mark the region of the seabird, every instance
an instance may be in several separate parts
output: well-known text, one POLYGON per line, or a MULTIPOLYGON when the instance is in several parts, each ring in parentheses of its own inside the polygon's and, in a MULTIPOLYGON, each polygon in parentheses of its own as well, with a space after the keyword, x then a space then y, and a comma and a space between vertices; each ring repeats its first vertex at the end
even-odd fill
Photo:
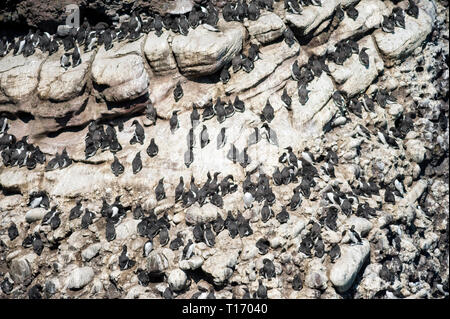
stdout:
POLYGON ((296 41, 295 35, 294 34, 290 28, 286 26, 286 28, 283 32, 284 40, 289 47, 291 47, 296 41))
POLYGON ((32 286, 28 292, 28 295, 29 299, 42 299, 41 293, 42 291, 42 286, 39 284, 32 286))
POLYGON ((204 242, 210 247, 214 247, 215 243, 215 236, 211 228, 211 223, 207 223, 205 226, 204 231, 204 242))
POLYGON ((61 56, 60 61, 61 68, 62 66, 66 71, 71 64, 70 59, 70 57, 71 55, 69 53, 65 53, 61 56))
POLYGON ((157 116, 156 110, 154 107, 152 102, 150 100, 147 104, 146 109, 146 118, 152 122, 152 125, 156 124, 157 116))
POLYGON ((365 51, 369 49, 365 47, 363 47, 359 53, 359 61, 360 61, 362 65, 366 67, 366 69, 369 68, 369 57, 367 53, 365 51))
POLYGON ((200 135, 200 140, 201 148, 205 148, 204 147, 209 144, 209 142, 210 142, 208 133, 207 128, 204 124, 201 132, 200 135))
POLYGON ((251 133, 248 139, 248 146, 250 146, 254 144, 256 144, 262 139, 262 135, 260 133, 259 128, 255 127, 253 133, 251 133))
POLYGON ((184 160, 185 164, 186 165, 188 169, 189 167, 193 162, 194 161, 194 157, 192 148, 190 148, 185 152, 184 156, 184 160))
POLYGON ((232 104, 230 100, 227 105, 226 107, 225 105, 225 117, 228 118, 233 116, 235 112, 233 105, 233 102, 232 104))
POLYGON ((297 209, 300 205, 302 201, 301 199, 300 192, 298 191, 296 191, 291 199, 290 204, 290 210, 293 211, 297 209))
POLYGON ((255 293, 257 299, 267 299, 267 289, 263 284, 261 279, 258 280, 259 284, 258 289, 257 288, 256 295, 255 293))
POLYGON ((308 96, 310 91, 308 90, 307 89, 306 84, 301 84, 298 88, 298 92, 299 102, 303 105, 304 105, 308 102, 309 98, 309 96, 308 96))
POLYGON ((298 65, 298 61, 296 59, 295 61, 292 65, 292 76, 293 80, 298 81, 302 80, 301 79, 301 74, 300 69, 298 65))
POLYGON ((266 130, 261 135, 265 137, 269 143, 274 145, 277 146, 278 146, 278 140, 277 135, 275 131, 271 129, 267 123, 265 123, 261 126, 266 130))
POLYGON ((292 289, 295 291, 300 291, 303 287, 303 283, 299 275, 300 274, 296 274, 293 279, 292 282, 292 289))
POLYGON ((186 245, 183 250, 182 257, 183 260, 187 260, 191 258, 193 254, 194 246, 193 240, 189 239, 187 244, 186 245))
POLYGON ((292 110, 291 105, 292 101, 291 97, 287 94, 287 92, 286 88, 284 88, 283 93, 281 97, 281 99, 285 106, 288 111, 290 111, 292 110))
POLYGON ((2 291, 7 295, 9 295, 13 289, 14 287, 14 283, 10 281, 8 277, 4 277, 6 278, 1 282, 0 286, 2 291))
POLYGON ((226 104, 220 100, 222 99, 218 98, 214 107, 215 114, 217 115, 217 121, 220 123, 224 122, 226 118, 226 114, 224 105, 226 104))
POLYGON ((192 128, 196 128, 200 121, 200 115, 197 109, 197 108, 196 104, 193 104, 193 109, 190 115, 190 117, 192 128))
POLYGON ((153 157, 157 155, 159 150, 159 149, 154 140, 154 138, 151 138, 151 140, 149 146, 148 146, 146 151, 149 157, 153 157))
POLYGON ((169 238, 169 233, 167 227, 163 226, 164 227, 161 227, 159 234, 159 238, 160 246, 163 247, 169 242, 170 236, 169 238))
POLYGON ((136 155, 132 162, 132 168, 133 174, 136 174, 142 170, 142 163, 140 154, 140 150, 136 155))
POLYGON ((289 214, 286 209, 286 206, 283 206, 281 211, 280 213, 276 215, 276 219, 278 220, 280 224, 282 224, 286 223, 289 219, 289 214))
POLYGON ((181 200, 184 192, 184 183, 183 178, 184 177, 180 176, 180 181, 175 190, 175 202, 177 202, 181 200))
POLYGON ((234 144, 232 144, 227 154, 227 158, 233 162, 234 163, 238 162, 239 158, 239 151, 234 144))
POLYGON ((81 228, 84 229, 88 228, 88 226, 92 224, 94 216, 94 213, 93 213, 86 208, 85 211, 84 215, 82 217, 81 224, 81 228))
POLYGON ((160 179, 156 188, 155 187, 155 192, 156 200, 159 201, 165 198, 166 198, 166 196, 164 188, 164 177, 160 179))
POLYGON ((260 271, 261 275, 265 277, 267 279, 275 278, 276 276, 276 272, 275 267, 273 263, 270 259, 266 258, 264 258, 263 261, 263 266, 261 270, 260 271))
POLYGON ((44 216, 41 222, 42 225, 48 225, 52 217, 55 215, 56 211, 56 206, 53 206, 50 211, 47 212, 44 216))
POLYGON ((180 111, 176 110, 172 112, 172 116, 169 123, 170 125, 170 129, 173 134, 179 127, 179 123, 177 115, 177 113, 180 111))
POLYGON ((214 117, 215 113, 213 106, 211 102, 210 102, 205 105, 202 115, 202 120, 205 121, 210 119, 214 117))
POLYGON ((111 169, 113 173, 116 177, 123 173, 124 171, 124 166, 119 162, 118 158, 114 155, 114 160, 112 164, 111 165, 111 169))
POLYGON ((248 52, 248 58, 252 61, 254 62, 258 60, 259 58, 259 52, 260 54, 259 47, 255 44, 251 44, 251 45, 248 52))
POLYGON ((298 0, 284 0, 284 6, 287 11, 294 14, 301 14, 302 10, 298 2, 298 0))
POLYGON ((148 257, 150 253, 153 249, 153 242, 150 238, 144 245, 143 250, 143 255, 144 257, 148 257))
POLYGON ((175 102, 178 102, 183 96, 184 95, 183 90, 181 86, 181 83, 182 82, 178 81, 175 88, 173 92, 174 96, 175 102))
POLYGON ((346 10, 347 16, 353 20, 356 20, 358 16, 358 11, 355 9, 354 4, 350 4, 347 8, 346 10))
POLYGON ((248 19, 252 21, 257 21, 260 16, 260 10, 258 6, 257 6, 255 2, 251 2, 249 6, 248 7, 248 19))
POLYGON ((391 16, 389 16, 383 15, 383 20, 381 26, 383 31, 387 33, 394 33, 395 23, 394 18, 391 16))
POLYGON ((44 246, 40 236, 39 233, 35 232, 34 234, 34 238, 32 242, 33 251, 39 256, 40 256, 43 250, 44 246))
POLYGON ((226 65, 222 70, 220 74, 220 79, 223 84, 229 83, 228 82, 230 79, 230 74, 228 70, 228 68, 226 65))
POLYGON ((254 64, 253 61, 248 58, 249 57, 244 56, 242 60, 242 67, 246 73, 250 73, 254 68, 254 64))
POLYGON ((270 103, 269 99, 267 99, 266 104, 262 111, 262 116, 264 121, 266 121, 270 123, 274 118, 274 110, 270 103))
POLYGON ((399 7, 394 7, 392 11, 392 13, 394 17, 395 25, 398 27, 405 29, 405 18, 403 9, 399 7))
POLYGON ((8 236, 10 240, 11 241, 12 241, 19 236, 18 230, 15 224, 16 223, 11 223, 11 224, 8 228, 8 236))
POLYGON ((188 21, 190 26, 192 29, 196 29, 196 28, 199 24, 199 15, 196 8, 194 7, 190 12, 188 17, 188 21))
POLYGON ((218 217, 213 222, 213 229, 216 234, 220 233, 224 228, 224 221, 220 215, 218 213, 218 217))
POLYGON ((263 206, 260 212, 261 216, 261 218, 262 222, 266 223, 273 215, 273 211, 272 210, 269 206, 267 202, 268 201, 266 201, 263 206))
POLYGON ((235 55, 232 60, 232 68, 234 73, 238 72, 242 67, 242 55, 239 53, 235 55))
POLYGON ((120 253, 119 260, 119 267, 121 271, 131 268, 135 265, 135 261, 128 258, 127 253, 127 246, 125 245, 123 245, 121 255, 120 253))
POLYGON ((238 96, 236 96, 234 101, 233 106, 236 111, 241 112, 241 113, 245 111, 245 106, 244 102, 240 100, 238 96))
POLYGON ((419 9, 415 2, 413 0, 409 0, 409 5, 406 11, 406 13, 410 16, 415 18, 416 20, 418 17, 419 13, 419 9))
POLYGON ((76 44, 72 54, 72 67, 74 68, 79 65, 80 65, 82 61, 79 49, 77 45, 76 44))
POLYGON ((344 11, 343 11, 341 6, 339 3, 337 7, 336 6, 336 11, 335 15, 339 22, 341 22, 344 18, 344 11))
POLYGON ((226 128, 224 127, 222 127, 217 137, 217 149, 219 149, 223 147, 226 143, 226 128))
POLYGON ((145 134, 144 129, 140 123, 136 120, 135 119, 132 123, 132 127, 134 124, 135 128, 135 131, 133 136, 129 143, 132 145, 138 143, 142 145, 143 145, 145 138, 145 134))
POLYGON ((56 212, 50 220, 49 224, 50 224, 52 230, 56 230, 60 225, 61 224, 61 220, 59 216, 61 214, 60 212, 56 212))
POLYGON ((106 225, 106 229, 105 233, 106 239, 108 242, 112 241, 116 238, 115 223, 111 220, 108 219, 106 225))

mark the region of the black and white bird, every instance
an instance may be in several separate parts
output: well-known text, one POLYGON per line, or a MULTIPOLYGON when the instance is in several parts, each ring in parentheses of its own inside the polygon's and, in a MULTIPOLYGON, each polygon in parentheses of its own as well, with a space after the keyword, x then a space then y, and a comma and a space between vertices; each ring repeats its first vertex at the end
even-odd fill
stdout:
POLYGON ((143 145, 145 138, 145 133, 144 129, 140 123, 136 120, 135 119, 132 123, 132 127, 134 124, 135 128, 135 131, 132 138, 131 137, 130 144, 132 145, 138 143, 142 145, 143 145))
POLYGON ((70 66, 71 64, 70 60, 71 54, 69 53, 65 53, 61 56, 60 60, 60 64, 62 68, 63 67, 66 71, 70 66))
POLYGON ((132 168, 133 174, 135 174, 139 173, 142 169, 142 162, 141 158, 140 151, 139 151, 134 158, 132 162, 132 168))
POLYGON ((124 166, 119 162, 118 158, 114 155, 114 160, 112 164, 111 165, 111 169, 113 173, 116 177, 123 173, 124 171, 124 166))
POLYGON ((281 96, 281 99, 284 104, 284 105, 288 111, 291 111, 293 109, 291 108, 292 100, 291 98, 288 94, 286 89, 285 87, 281 96))
POLYGON ((174 90, 173 93, 175 101, 178 102, 183 96, 184 95, 183 90, 181 86, 181 82, 179 81, 178 81, 174 90))
POLYGON ((210 141, 208 131, 206 126, 204 124, 201 132, 200 135, 200 142, 201 148, 203 148, 207 145, 208 145, 210 141))
POLYGON ((278 146, 278 140, 276 132, 272 129, 271 129, 267 123, 265 123, 261 126, 264 130, 261 135, 262 136, 266 138, 269 143, 274 145, 277 146, 278 146))
POLYGON ((170 126, 170 129, 173 134, 179 127, 179 123, 177 113, 180 111, 176 110, 172 112, 172 116, 169 122, 170 126))
POLYGON ((149 157, 155 157, 158 153, 159 149, 157 145, 154 140, 154 138, 151 138, 151 140, 149 146, 148 146, 146 151, 149 157))
POLYGON ((125 245, 123 245, 121 255, 120 253, 119 260, 119 267, 121 271, 131 268, 135 265, 136 262, 135 261, 128 258, 127 253, 127 246, 125 245))
POLYGON ((366 54, 366 50, 368 50, 368 48, 364 47, 360 50, 359 55, 359 60, 361 63, 366 69, 369 68, 369 57, 367 53, 366 54))
POLYGON ((166 196, 164 188, 164 178, 161 178, 158 183, 157 187, 155 188, 155 192, 156 200, 159 201, 165 198, 166 198, 166 196))

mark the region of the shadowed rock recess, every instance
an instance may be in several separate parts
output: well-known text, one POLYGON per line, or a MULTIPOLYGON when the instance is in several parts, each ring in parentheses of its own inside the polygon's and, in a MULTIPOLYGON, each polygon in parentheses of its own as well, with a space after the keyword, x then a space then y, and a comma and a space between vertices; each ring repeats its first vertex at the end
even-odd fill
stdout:
POLYGON ((388 298, 448 298, 449 249, 448 124, 449 106, 448 1, 426 0, 219 1, 183 0, 159 1, 38 1, 6 1, 0 8, 0 298, 388 298), (65 25, 64 5, 79 4, 82 27, 71 29, 65 25))

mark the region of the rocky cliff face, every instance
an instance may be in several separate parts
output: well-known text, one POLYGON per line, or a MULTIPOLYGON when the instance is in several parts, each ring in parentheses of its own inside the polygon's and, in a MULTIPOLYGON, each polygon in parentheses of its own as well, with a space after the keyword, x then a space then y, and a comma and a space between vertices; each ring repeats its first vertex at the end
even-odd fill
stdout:
MULTIPOLYGON (((48 161, 32 170, 0 164, 0 267, 1 297, 10 298, 30 296, 32 288, 47 298, 161 298, 168 288, 177 298, 189 298, 200 291, 223 287, 214 294, 219 298, 242 297, 248 290, 253 297, 266 264, 273 264, 275 277, 263 280, 269 298, 434 298, 448 296, 448 8, 438 1, 420 0, 418 18, 405 16, 405 29, 395 27, 395 33, 385 33, 380 27, 384 15, 390 15, 395 3, 377 0, 329 0, 320 7, 307 5, 300 15, 286 12, 283 2, 275 2, 273 11, 262 10, 258 21, 226 22, 220 17, 216 32, 202 24, 186 36, 167 31, 158 37, 153 30, 135 42, 115 42, 112 50, 99 49, 81 55, 82 64, 66 70, 59 65, 63 49, 51 56, 38 51, 30 57, 8 55, 0 59, 0 112, 9 118, 9 134, 39 146, 48 161), (323 72, 308 83, 309 100, 302 104, 297 83, 292 77, 292 65, 307 66, 311 56, 325 57, 341 40, 352 39, 368 53, 369 67, 365 67, 355 53, 341 65, 328 61, 329 73, 323 72), (223 206, 213 202, 186 207, 174 197, 181 175, 186 188, 205 185, 208 173, 220 172, 219 181, 231 173, 239 189, 223 197, 223 206), (226 218, 229 210, 236 216, 238 210, 249 223, 253 233, 231 238, 228 230, 217 231, 213 247, 201 241, 196 243, 191 258, 183 258, 183 248, 192 237, 196 225, 226 218), (234 101, 237 97, 245 103, 245 112, 237 112, 222 123, 215 117, 194 128, 193 164, 184 165, 194 103, 202 113, 209 101, 234 101), (289 146, 300 160, 300 173, 312 165, 317 171, 312 184, 302 191, 300 207, 289 210, 294 191, 306 179, 304 175, 285 185, 275 185, 274 168, 287 166, 278 160, 289 146), (146 239, 138 229, 143 217, 135 214, 137 206, 167 218, 170 241, 180 237, 184 245, 174 250, 162 244, 161 234, 154 238, 152 253, 142 256, 146 239), (255 184, 266 173, 276 199, 271 208, 276 216, 287 205, 290 219, 285 223, 274 217, 264 222, 261 217, 264 201, 245 202, 243 187, 248 175, 255 184), (121 152, 98 151, 94 157, 85 158, 85 138, 94 119, 101 125, 123 123, 123 130, 116 131, 121 152), (334 98, 336 90, 360 101, 382 89, 397 100, 392 103, 342 111, 334 98), (263 124, 261 115, 268 100, 275 111, 270 126, 277 134, 278 146, 264 140, 248 146, 249 136, 263 124), (126 215, 114 226, 115 240, 108 240, 108 226, 102 212, 103 199, 112 204, 118 194, 126 215), (37 191, 48 193, 50 207, 57 206, 62 224, 55 228, 41 221, 50 208, 30 207, 37 191), (231 61, 240 51, 247 55, 253 43, 261 50, 252 72, 232 72, 231 61), (73 163, 64 169, 45 171, 47 162, 65 148, 73 163), (246 148, 251 162, 245 167, 226 158, 232 144, 241 152, 246 148), (354 4, 359 16, 353 20, 346 14, 340 23, 335 15, 339 5, 345 8, 354 4), (38 232, 44 248, 39 255, 23 240, 38 232), (144 126, 145 143, 129 144, 135 133, 134 119, 144 126), (123 245, 127 245, 127 257, 136 262, 125 270, 121 265, 123 245), (222 128, 226 127, 227 145, 219 149, 215 140, 222 128), (144 114, 150 100, 157 112, 156 125, 144 114), (68 219, 78 199, 82 203, 83 217, 68 219), (160 150, 155 157, 147 156, 146 151, 152 137, 160 150), (290 45, 283 39, 287 26, 294 31, 297 41, 290 45), (110 168, 116 157, 125 169, 117 178, 110 168), (142 170, 135 175, 132 168, 136 153, 141 152, 142 170), (172 133, 170 121, 173 110, 178 110, 179 128, 172 133), (203 148, 199 137, 204 123, 211 141, 203 148), (155 190, 163 177, 166 198, 158 200, 155 190), (218 77, 225 67, 232 75, 224 85, 218 77), (82 227, 86 209, 94 214, 92 223, 82 227), (287 109, 282 97, 284 90, 292 99, 291 110, 287 109), (174 91, 179 82, 185 95, 176 101, 174 91), (333 174, 329 173, 330 154, 337 153, 333 174), (362 239, 358 244, 353 243, 352 227, 362 239), (9 236, 12 224, 16 225, 19 236, 9 236), (149 274, 155 278, 150 284, 142 278, 149 274), (308 254, 307 238, 315 238, 308 254), (348 196, 349 207, 343 209, 343 199, 348 196), (378 186, 368 192, 369 181, 378 186)), ((7 1, 0 11, 3 22, 16 5, 19 21, 33 27, 55 21, 61 6, 47 10, 36 1, 7 1), (49 16, 32 14, 44 10, 49 16)), ((170 13, 193 4, 188 1, 119 2, 79 1, 81 7, 92 8, 111 18, 144 4, 170 13)), ((395 1, 406 10, 408 1, 395 1)))

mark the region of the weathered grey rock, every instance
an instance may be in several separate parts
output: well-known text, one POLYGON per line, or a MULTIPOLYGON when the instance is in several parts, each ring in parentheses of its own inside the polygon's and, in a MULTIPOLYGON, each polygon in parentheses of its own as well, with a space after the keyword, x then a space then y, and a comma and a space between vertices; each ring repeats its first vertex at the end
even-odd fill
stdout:
POLYGON ((172 49, 181 73, 188 76, 197 76, 213 74, 218 71, 236 55, 242 48, 242 44, 245 33, 245 29, 238 23, 226 23, 224 27, 220 28, 220 32, 214 32, 207 29, 202 25, 193 30, 190 30, 188 36, 178 35, 173 38, 172 45, 172 49))
POLYGON ((122 221, 116 228, 116 239, 119 240, 130 239, 133 234, 137 234, 137 224, 141 221, 137 220, 131 219, 130 220, 122 221))
POLYGON ((420 139, 411 139, 405 142, 406 149, 406 153, 409 158, 413 161, 417 163, 420 163, 424 161, 426 150, 424 144, 420 139))
POLYGON ((325 290, 327 286, 328 277, 327 276, 326 268, 323 264, 321 260, 317 258, 313 258, 308 264, 308 270, 305 279, 305 285, 310 288, 314 289, 325 290))
POLYGON ((295 27, 299 29, 302 35, 305 35, 309 33, 321 24, 325 20, 331 16, 335 9, 339 1, 335 0, 331 0, 327 1, 323 1, 322 6, 311 6, 304 7, 301 15, 289 13, 286 14, 286 19, 288 23, 295 27))
MULTIPOLYGON (((282 42, 263 47, 260 50, 260 57, 262 58, 254 63, 254 68, 249 74, 242 70, 232 75, 231 79, 227 84, 225 89, 227 93, 234 93, 236 94, 247 90, 254 87, 272 74, 277 67, 284 61, 292 57, 299 52, 300 46, 296 43, 290 47, 283 41, 282 42)), ((285 76, 283 80, 287 79, 290 75, 288 72, 285 76)), ((254 92, 252 95, 256 95, 254 92)))
POLYGON ((292 102, 294 127, 299 130, 304 130, 305 127, 310 125, 311 121, 317 113, 319 113, 325 106, 330 99, 335 89, 331 78, 323 72, 319 78, 315 77, 313 81, 308 84, 307 88, 309 91, 309 98, 305 105, 299 104, 297 86, 295 82, 289 82, 287 90, 292 93, 292 102))
POLYGON ((25 219, 28 223, 32 223, 36 221, 42 220, 47 211, 45 208, 38 207, 30 210, 25 214, 25 219))
POLYGON ((259 19, 255 21, 246 20, 244 24, 246 26, 249 33, 251 37, 253 37, 261 43, 263 44, 271 42, 277 39, 282 36, 283 32, 286 28, 283 22, 279 16, 271 12, 265 12, 261 14, 259 19))
POLYGON ((16 102, 27 97, 36 89, 38 82, 39 70, 46 57, 47 56, 37 51, 35 54, 25 59, 23 55, 17 56, 8 55, 0 60, 0 103, 7 103, 16 102))
POLYGON ((168 33, 165 32, 158 38, 154 32, 150 32, 147 37, 144 48, 144 52, 147 59, 153 71, 157 74, 167 74, 177 69, 177 65, 170 46, 168 42, 168 33))
POLYGON ((167 270, 169 266, 169 262, 166 256, 162 253, 158 251, 152 251, 147 259, 147 264, 146 264, 148 272, 158 274, 163 273, 167 270))
POLYGON ((39 84, 37 88, 38 97, 44 100, 49 100, 57 102, 61 102, 70 100, 82 93, 86 85, 88 77, 88 73, 94 52, 92 51, 85 54, 81 52, 82 63, 75 68, 70 67, 66 70, 60 66, 60 56, 64 53, 61 49, 58 53, 51 56, 43 63, 39 76, 39 84))
POLYGON ((353 215, 349 217, 346 221, 346 223, 348 227, 349 228, 354 225, 357 232, 361 234, 361 236, 365 236, 369 233, 373 226, 371 222, 365 218, 359 217, 353 215))
POLYGON ((180 291, 184 289, 186 287, 187 283, 187 276, 185 272, 183 270, 179 269, 174 269, 176 270, 171 271, 168 277, 168 283, 170 287, 173 291, 180 291))
POLYGON ((100 89, 100 94, 107 102, 117 102, 130 101, 148 93, 149 79, 147 72, 145 68, 143 59, 140 54, 140 47, 143 41, 142 39, 133 43, 120 46, 118 45, 109 51, 106 52, 103 47, 98 52, 93 62, 91 71, 93 80, 100 89))
POLYGON ((30 263, 25 256, 22 257, 18 257, 13 259, 11 262, 9 269, 10 274, 13 280, 18 283, 23 283, 31 277, 32 273, 32 269, 30 263))
POLYGON ((358 16, 355 21, 345 14, 343 21, 339 25, 337 29, 332 34, 330 40, 333 44, 343 39, 346 39, 356 34, 363 34, 368 31, 379 26, 383 20, 383 15, 389 15, 390 12, 383 1, 379 0, 362 0, 354 7, 358 12, 358 16))
POLYGON ((72 271, 67 280, 66 283, 68 289, 76 290, 84 287, 91 282, 94 277, 94 270, 90 267, 83 267, 81 268, 77 268, 73 270, 72 271))
POLYGON ((395 28, 395 33, 386 33, 379 29, 373 33, 374 38, 381 53, 389 59, 393 60, 402 59, 407 56, 423 42, 432 29, 432 19, 426 12, 419 8, 419 13, 418 20, 405 14, 405 29, 399 28, 395 28))
POLYGON ((344 292, 348 290, 351 286, 356 276, 364 262, 370 252, 370 245, 368 241, 363 240, 362 245, 344 246, 341 247, 341 256, 332 267, 330 271, 330 279, 336 289, 340 292, 344 292))
POLYGON ((84 261, 89 261, 96 256, 97 256, 102 246, 101 243, 97 243, 93 244, 84 249, 81 253, 81 257, 82 257, 84 261))
POLYGON ((185 218, 186 222, 190 224, 205 223, 215 221, 219 215, 220 209, 216 206, 210 203, 206 203, 201 207, 196 204, 191 206, 186 210, 185 214, 185 218))
POLYGON ((220 285, 224 283, 233 273, 233 267, 237 264, 239 253, 239 251, 235 249, 224 252, 219 252, 210 257, 204 262, 202 266, 202 270, 212 276, 215 284, 220 285))

